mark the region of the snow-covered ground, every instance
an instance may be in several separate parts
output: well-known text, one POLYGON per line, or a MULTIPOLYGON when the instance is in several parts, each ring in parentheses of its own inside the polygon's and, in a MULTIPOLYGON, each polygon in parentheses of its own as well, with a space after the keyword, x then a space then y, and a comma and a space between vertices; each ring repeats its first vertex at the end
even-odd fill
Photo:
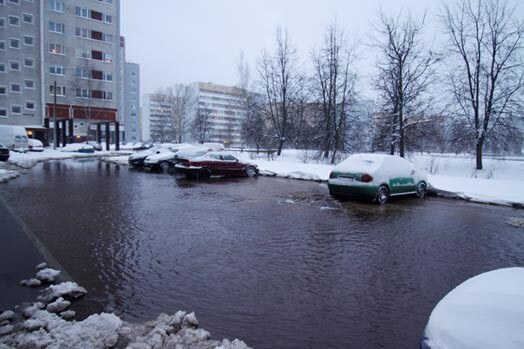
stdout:
MULTIPOLYGON (((520 207, 524 206, 524 157, 514 157, 505 159, 484 157, 484 170, 475 171, 475 160, 471 155, 457 154, 411 154, 407 157, 419 168, 424 170, 428 175, 431 190, 440 195, 453 197, 478 202, 515 206, 520 207)), ((327 181, 333 166, 314 159, 315 151, 285 150, 281 156, 270 158, 265 154, 257 154, 245 152, 236 154, 240 159, 257 164, 262 175, 275 176, 294 179, 322 181, 327 181)), ((11 156, 7 165, 0 164, 0 182, 16 177, 20 173, 13 167, 28 168, 34 166, 37 162, 54 159, 63 159, 77 157, 96 157, 103 156, 105 161, 116 163, 122 165, 127 165, 128 156, 126 152, 102 151, 91 154, 73 153, 47 149, 41 153, 27 153, 23 154, 11 152, 11 156)))
POLYGON ((464 282, 449 293, 437 304, 430 317, 425 332, 421 348, 524 348, 524 332, 522 326, 524 322, 524 268, 515 267, 491 271, 474 277, 464 282))

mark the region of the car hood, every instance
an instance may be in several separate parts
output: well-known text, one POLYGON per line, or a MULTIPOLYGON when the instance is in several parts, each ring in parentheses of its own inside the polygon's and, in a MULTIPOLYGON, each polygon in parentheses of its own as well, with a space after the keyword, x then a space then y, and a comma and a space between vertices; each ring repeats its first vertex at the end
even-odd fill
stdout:
POLYGON ((158 154, 148 155, 145 161, 146 162, 157 162, 165 160, 173 159, 175 155, 176 154, 170 151, 166 151, 168 152, 162 152, 158 154))

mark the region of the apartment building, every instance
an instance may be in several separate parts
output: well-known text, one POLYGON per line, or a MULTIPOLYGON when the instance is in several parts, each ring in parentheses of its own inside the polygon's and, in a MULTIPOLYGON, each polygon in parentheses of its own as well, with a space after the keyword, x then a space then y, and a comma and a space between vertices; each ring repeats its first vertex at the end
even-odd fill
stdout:
POLYGON ((142 140, 141 132, 140 111, 140 72, 139 65, 135 63, 124 63, 124 95, 123 112, 124 116, 123 120, 125 127, 125 140, 128 142, 138 142, 142 140))
POLYGON ((192 136, 193 141, 222 143, 226 147, 236 147, 242 145, 242 123, 245 118, 247 113, 246 102, 247 95, 245 90, 235 87, 220 85, 209 83, 196 82, 188 86, 193 90, 193 94, 196 102, 193 114, 189 116, 185 123, 186 127, 185 134, 192 136))
POLYGON ((176 132, 174 118, 175 98, 170 94, 157 93, 153 94, 144 94, 142 102, 142 139, 146 141, 161 142, 170 142, 176 140, 176 132))
POLYGON ((120 38, 119 7, 119 0, 0 0, 0 48, 4 47, 0 61, 0 86, 6 86, 4 90, 0 87, 0 124, 14 124, 28 126, 53 127, 53 118, 73 120, 72 127, 67 129, 77 137, 84 138, 88 135, 89 126, 102 121, 115 121, 121 93, 119 64, 120 60, 119 42, 120 38))

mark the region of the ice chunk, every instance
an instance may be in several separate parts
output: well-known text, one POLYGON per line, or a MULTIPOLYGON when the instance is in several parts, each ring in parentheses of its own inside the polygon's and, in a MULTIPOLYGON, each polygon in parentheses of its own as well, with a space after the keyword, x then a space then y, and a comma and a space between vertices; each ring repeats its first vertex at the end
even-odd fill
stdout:
POLYGON ((51 300, 60 297, 67 296, 73 298, 78 298, 86 294, 88 292, 82 287, 78 286, 78 284, 74 282, 69 281, 67 282, 63 282, 59 284, 49 286, 44 292, 45 294, 44 299, 51 300))
POLYGON ((20 281, 20 284, 24 286, 36 287, 41 285, 42 282, 40 280, 33 278, 31 279, 29 279, 20 281))
POLYGON ((10 320, 14 318, 15 317, 15 313, 13 311, 9 310, 5 311, 0 314, 0 322, 4 320, 10 320))
POLYGON ((36 266, 36 269, 43 269, 47 267, 47 263, 44 262, 39 264, 36 266))
POLYGON ((71 302, 65 300, 61 297, 55 301, 51 303, 48 304, 46 308, 48 312, 53 313, 58 313, 63 311, 68 308, 71 304, 71 302))
POLYGON ((53 269, 49 268, 46 268, 41 270, 36 274, 36 278, 42 281, 49 282, 53 282, 55 279, 60 273, 60 271, 58 270, 53 269))

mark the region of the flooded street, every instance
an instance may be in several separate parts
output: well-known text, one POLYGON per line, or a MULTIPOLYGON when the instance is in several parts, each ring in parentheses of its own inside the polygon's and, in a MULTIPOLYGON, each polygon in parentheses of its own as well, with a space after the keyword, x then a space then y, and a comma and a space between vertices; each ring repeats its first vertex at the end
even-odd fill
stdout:
POLYGON ((94 160, 70 160, 39 164, 27 174, 0 187, 0 192, 73 278, 89 292, 84 305, 93 311, 111 311, 127 320, 149 320, 161 313, 172 313, 180 309, 194 311, 201 323, 215 338, 236 337, 257 348, 415 348, 432 308, 449 291, 467 278, 486 271, 524 264, 524 232, 505 223, 506 218, 523 215, 520 210, 434 198, 403 198, 381 207, 362 203, 336 201, 330 198, 325 184, 273 178, 212 179, 208 181, 190 181, 171 175, 141 172, 94 160))

